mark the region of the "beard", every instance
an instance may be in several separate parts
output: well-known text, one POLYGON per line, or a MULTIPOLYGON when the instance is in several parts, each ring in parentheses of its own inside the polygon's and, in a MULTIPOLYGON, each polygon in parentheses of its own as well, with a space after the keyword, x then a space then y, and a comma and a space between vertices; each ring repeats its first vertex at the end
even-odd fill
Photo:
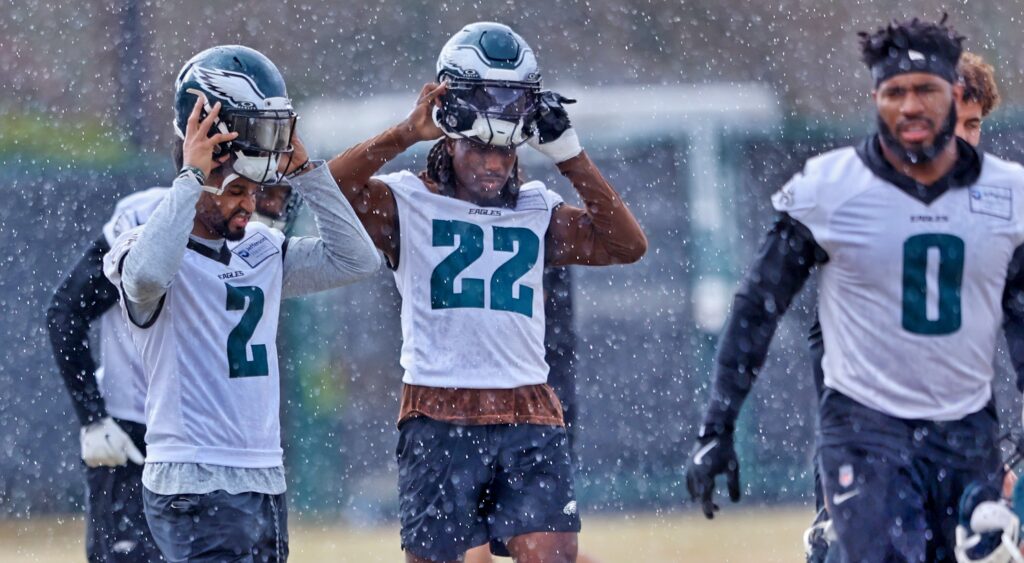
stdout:
POLYGON ((237 216, 247 213, 240 209, 237 210, 229 216, 225 217, 215 208, 201 210, 197 212, 197 216, 202 223, 211 231, 217 234, 228 241, 236 241, 241 240, 245 233, 245 229, 232 230, 230 226, 230 221, 237 216))
POLYGON ((957 115, 955 102, 953 102, 942 127, 937 133, 931 145, 924 145, 904 146, 880 116, 876 114, 877 125, 882 142, 900 158, 904 163, 914 165, 927 163, 933 160, 948 144, 954 138, 957 119, 957 115))

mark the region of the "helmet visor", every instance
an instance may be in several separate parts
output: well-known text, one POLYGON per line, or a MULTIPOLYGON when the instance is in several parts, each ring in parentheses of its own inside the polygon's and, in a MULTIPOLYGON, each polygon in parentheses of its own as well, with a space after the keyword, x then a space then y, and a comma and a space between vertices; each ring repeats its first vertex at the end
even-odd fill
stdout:
POLYGON ((242 112, 232 112, 223 118, 227 125, 229 130, 238 133, 238 137, 231 141, 234 146, 245 151, 255 153, 287 153, 292 150, 291 141, 297 116, 292 111, 272 111, 242 112))
POLYGON ((518 83, 451 81, 448 87, 448 94, 464 104, 474 111, 483 114, 514 117, 518 118, 531 114, 536 108, 538 87, 518 83))

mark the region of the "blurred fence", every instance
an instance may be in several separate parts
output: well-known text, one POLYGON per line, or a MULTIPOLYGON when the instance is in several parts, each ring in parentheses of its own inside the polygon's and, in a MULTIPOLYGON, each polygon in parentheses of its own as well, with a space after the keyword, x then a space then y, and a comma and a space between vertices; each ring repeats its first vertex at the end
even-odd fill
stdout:
MULTIPOLYGON (((681 468, 692 442, 706 397, 715 337, 697 328, 692 294, 701 250, 693 240, 688 186, 679 184, 689 168, 677 141, 665 140, 647 144, 596 147, 591 154, 643 223, 651 243, 647 256, 637 265, 575 270, 579 369, 579 495, 586 511, 680 507, 684 502, 681 468)), ((118 196, 169 180, 172 171, 164 160, 95 169, 84 163, 61 164, 0 155, 0 185, 5 198, 0 210, 0 336, 4 343, 0 364, 0 516, 25 517, 41 513, 76 510, 81 506, 82 480, 75 418, 53 363, 43 320, 51 291, 106 220, 118 196)), ((398 297, 391 274, 384 270, 373 280, 286 304, 281 334, 284 436, 293 508, 300 515, 373 520, 394 517, 396 419, 400 386, 398 297)), ((741 419, 738 442, 748 500, 767 503, 804 501, 810 498, 815 401, 804 336, 813 319, 814 283, 807 286, 780 328, 766 367, 741 419)), ((735 220, 738 236, 734 263, 745 264, 773 216, 767 198, 812 155, 855 138, 851 133, 790 123, 769 137, 727 137, 720 145, 720 159, 730 167, 734 184, 725 206, 735 220)), ((1024 120, 1011 115, 986 134, 986 149, 1008 158, 1024 160, 1024 120)), ((997 394, 1003 420, 1018 426, 1020 403, 1001 352, 997 394)), ((529 165, 527 176, 547 181, 571 202, 578 201, 569 185, 551 167, 529 165)), ((387 167, 420 169, 423 157, 411 154, 387 167)))

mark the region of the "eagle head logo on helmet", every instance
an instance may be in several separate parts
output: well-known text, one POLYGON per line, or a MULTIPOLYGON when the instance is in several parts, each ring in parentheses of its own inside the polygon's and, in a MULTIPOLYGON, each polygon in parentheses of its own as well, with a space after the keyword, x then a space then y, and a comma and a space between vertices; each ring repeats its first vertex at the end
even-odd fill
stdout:
POLYGON ((211 135, 217 132, 238 132, 238 137, 217 147, 217 154, 232 153, 231 169, 233 173, 259 183, 279 182, 278 159, 292 152, 291 140, 296 119, 281 73, 270 60, 258 51, 239 45, 226 45, 211 48, 197 54, 186 63, 178 74, 175 84, 175 111, 174 128, 178 137, 183 140, 188 118, 199 94, 206 98, 205 113, 218 101, 222 106, 211 135))
POLYGON ((446 135, 453 138, 500 146, 518 146, 533 135, 537 101, 541 86, 541 76, 534 53, 523 38, 506 25, 490 22, 477 22, 464 27, 445 44, 437 60, 437 80, 447 82, 449 88, 441 100, 441 107, 435 109, 434 120, 446 135))

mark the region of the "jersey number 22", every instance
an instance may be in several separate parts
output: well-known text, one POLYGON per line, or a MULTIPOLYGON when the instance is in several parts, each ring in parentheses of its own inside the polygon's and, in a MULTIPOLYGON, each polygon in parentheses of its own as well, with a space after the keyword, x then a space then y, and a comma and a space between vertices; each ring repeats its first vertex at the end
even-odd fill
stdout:
MULTIPOLYGON (((432 225, 432 245, 436 247, 455 246, 455 236, 459 237, 459 243, 455 250, 434 268, 430 279, 432 309, 465 308, 485 308, 484 280, 475 278, 462 278, 461 291, 455 292, 454 282, 461 272, 481 257, 484 251, 484 231, 479 225, 457 220, 433 220, 432 225)), ((520 284, 518 297, 513 295, 513 288, 516 281, 532 269, 539 257, 540 242, 538 236, 530 229, 493 226, 493 245, 496 252, 514 252, 516 242, 519 250, 511 258, 496 269, 490 279, 490 309, 518 313, 532 318, 534 289, 520 284)))

